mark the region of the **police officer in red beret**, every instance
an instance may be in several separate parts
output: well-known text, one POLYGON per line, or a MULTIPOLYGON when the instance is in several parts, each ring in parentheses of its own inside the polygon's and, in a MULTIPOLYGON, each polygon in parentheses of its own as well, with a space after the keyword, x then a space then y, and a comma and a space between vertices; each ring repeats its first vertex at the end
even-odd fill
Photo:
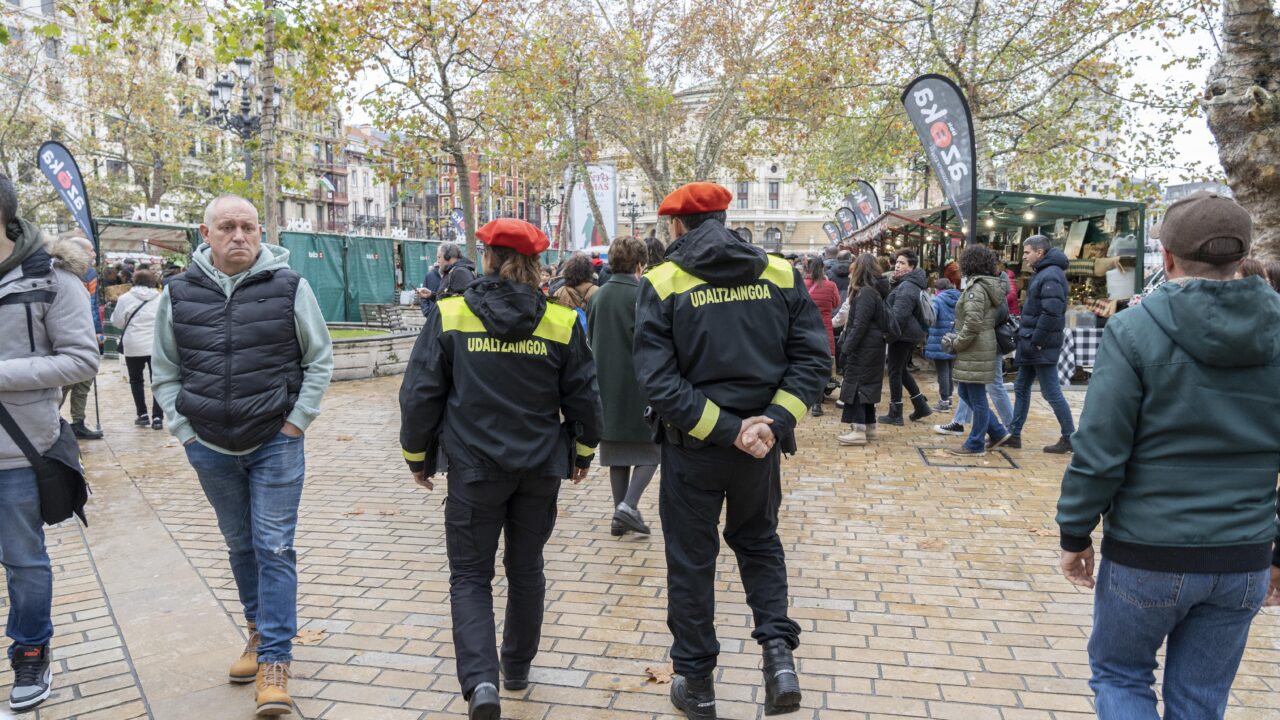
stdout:
POLYGON ((735 553, 755 624, 752 637, 762 646, 766 711, 770 715, 798 710, 801 696, 792 653, 798 644, 799 626, 788 617, 787 574, 782 544, 776 532, 781 499, 780 452, 795 452, 794 428, 809 406, 818 401, 832 365, 825 329, 798 273, 785 259, 769 255, 724 226, 730 191, 710 182, 683 186, 663 200, 658 214, 668 216, 673 240, 662 263, 644 275, 638 298, 633 364, 662 448, 660 515, 664 532, 668 580, 668 626, 673 636, 672 656, 676 675, 671 687, 671 701, 691 719, 716 719, 712 678, 719 650, 714 628, 715 567, 719 551, 718 524, 722 507, 728 503, 724 539, 735 553))
POLYGON ((400 393, 402 450, 417 483, 432 490, 437 449, 442 446, 448 461, 445 524, 457 675, 472 720, 498 720, 501 710, 497 688, 500 666, 506 690, 527 688, 530 667, 538 648, 544 609, 543 548, 556 522, 559 481, 570 477, 576 484, 586 476, 602 427, 594 361, 575 311, 547 302, 539 288, 541 279, 538 255, 549 246, 546 236, 534 225, 507 217, 486 224, 476 235, 488 248, 485 259, 487 273, 472 283, 462 296, 440 299, 437 313, 430 314, 413 350, 400 393), (504 533, 508 598, 500 660, 495 650, 495 625, 491 590, 499 535, 504 533))

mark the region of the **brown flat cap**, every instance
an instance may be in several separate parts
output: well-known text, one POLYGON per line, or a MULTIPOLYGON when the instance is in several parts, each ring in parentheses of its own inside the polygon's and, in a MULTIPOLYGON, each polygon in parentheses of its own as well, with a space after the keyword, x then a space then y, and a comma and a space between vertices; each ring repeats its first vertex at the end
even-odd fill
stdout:
POLYGON ((1233 200, 1208 191, 1199 191, 1172 204, 1167 210, 1160 229, 1160 240, 1166 250, 1176 257, 1218 265, 1236 262, 1247 256, 1251 246, 1252 222, 1250 214, 1233 200), (1235 242, 1214 242, 1224 240, 1235 242))

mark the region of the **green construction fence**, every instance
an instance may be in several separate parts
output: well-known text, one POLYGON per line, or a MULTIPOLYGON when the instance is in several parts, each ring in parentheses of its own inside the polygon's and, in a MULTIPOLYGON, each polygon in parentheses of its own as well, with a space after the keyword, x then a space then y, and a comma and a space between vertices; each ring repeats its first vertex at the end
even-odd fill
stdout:
POLYGON ((360 322, 360 304, 393 304, 397 302, 395 287, 395 241, 390 239, 346 236, 316 233, 281 232, 280 244, 290 251, 289 265, 307 280, 315 294, 326 322, 360 322))

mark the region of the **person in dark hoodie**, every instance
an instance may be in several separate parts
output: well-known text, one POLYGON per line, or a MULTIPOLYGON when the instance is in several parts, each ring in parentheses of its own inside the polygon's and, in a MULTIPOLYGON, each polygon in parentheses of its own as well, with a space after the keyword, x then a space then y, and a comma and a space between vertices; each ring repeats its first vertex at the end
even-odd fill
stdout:
POLYGON ((752 636, 763 648, 766 714, 798 710, 801 694, 791 650, 798 646, 799 625, 788 617, 787 572, 777 528, 781 497, 780 452, 795 452, 794 428, 807 408, 816 402, 831 373, 826 331, 797 271, 783 258, 769 255, 724 226, 731 193, 717 184, 701 182, 683 186, 662 200, 658 215, 667 216, 674 243, 667 249, 666 262, 647 272, 640 284, 633 355, 637 378, 662 441, 662 477, 659 510, 665 534, 668 589, 668 626, 673 636, 672 658, 676 676, 670 689, 673 704, 690 718, 716 718, 713 676, 720 648, 715 635, 715 568, 720 546, 716 531, 722 507, 728 502, 724 539, 735 552, 755 624, 752 636))
POLYGON ((1061 391, 1057 365, 1064 341, 1068 288, 1065 271, 1070 262, 1062 251, 1051 246, 1049 239, 1042 235, 1034 235, 1024 241, 1024 267, 1033 267, 1034 273, 1028 284, 1017 338, 1014 363, 1018 370, 1015 385, 1014 420, 1008 429, 1014 435, 1007 445, 1014 448, 1021 448, 1021 433, 1029 413, 1032 384, 1038 381, 1042 396, 1051 407, 1059 424, 1060 436, 1057 442, 1044 448, 1044 452, 1058 454, 1072 452, 1071 437, 1074 427, 1071 411, 1061 391))
MULTIPOLYGON (((0 344, 0 406, 35 453, 61 452, 61 457, 78 458, 78 447, 58 414, 60 387, 94 378, 99 367, 99 352, 89 311, 90 301, 81 279, 92 264, 92 253, 67 238, 46 245, 37 226, 17 216, 17 191, 8 177, 0 174, 0 331, 7 340, 0 344)), ((7 658, 14 672, 8 706, 17 711, 30 710, 48 699, 52 687, 53 570, 45 542, 38 481, 31 459, 11 432, 0 426, 0 563, 4 566, 8 597, 7 658)))
POLYGON ((850 280, 850 275, 853 257, 851 252, 847 250, 840 250, 827 269, 827 277, 835 283, 840 295, 840 299, 842 303, 847 299, 850 280))
POLYGON ((601 413, 594 361, 575 311, 548 302, 541 292, 538 256, 550 244, 541 230, 522 220, 503 218, 487 223, 476 235, 487 247, 487 274, 470 285, 463 296, 440 299, 414 346, 400 393, 402 449, 416 483, 432 490, 437 448, 443 446, 449 464, 445 524, 456 669, 471 720, 496 720, 500 717, 499 670, 506 690, 524 689, 540 641, 545 595, 543 548, 554 527, 561 479, 584 480, 601 435, 601 413), (508 594, 501 659, 495 651, 492 581, 499 538, 504 533, 508 594))
POLYGON ((1076 587, 1095 588, 1092 532, 1102 519, 1102 557, 1094 593, 1094 621, 1088 649, 1098 716, 1101 720, 1158 718, 1154 680, 1158 650, 1167 642, 1162 688, 1165 718, 1222 719, 1255 614, 1264 606, 1280 605, 1280 551, 1278 543, 1276 479, 1280 464, 1280 333, 1280 299, 1261 277, 1232 280, 1237 265, 1251 247, 1251 215, 1230 199, 1201 191, 1169 206, 1162 224, 1163 266, 1169 279, 1135 307, 1115 315, 1106 325, 1058 506, 1062 573, 1076 587))
POLYGON ((887 357, 890 388, 890 406, 888 414, 879 418, 880 423, 903 425, 903 387, 909 392, 913 408, 910 418, 914 422, 929 416, 933 411, 908 368, 915 347, 926 338, 927 328, 924 324, 920 308, 920 295, 928 286, 927 274, 918 265, 918 257, 912 249, 903 249, 895 255, 888 307, 896 322, 897 336, 891 337, 887 357))
POLYGON ((949 412, 953 409, 951 399, 953 389, 952 372, 955 355, 944 351, 941 346, 941 339, 953 331, 956 318, 956 305, 960 298, 960 291, 953 287, 949 279, 942 277, 935 280, 935 288, 939 291, 932 300, 935 316, 935 321, 929 330, 924 351, 925 358, 934 361, 938 382, 940 400, 935 409, 939 412, 949 412))

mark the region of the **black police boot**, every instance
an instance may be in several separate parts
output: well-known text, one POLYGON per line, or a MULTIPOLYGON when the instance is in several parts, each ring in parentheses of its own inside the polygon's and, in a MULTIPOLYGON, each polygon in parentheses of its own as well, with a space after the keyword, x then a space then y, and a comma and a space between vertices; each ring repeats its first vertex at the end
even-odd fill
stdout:
POLYGON ((501 707, 497 688, 491 683, 486 682, 479 685, 473 690, 469 700, 468 720, 500 720, 501 707))
POLYGON ((801 692, 792 652, 786 641, 780 638, 767 641, 763 644, 763 672, 765 684, 765 715, 775 715, 789 713, 798 710, 801 702, 801 692))
POLYGON ((889 408, 889 413, 878 418, 879 423, 900 426, 904 425, 903 414, 903 403, 899 402, 895 403, 891 402, 889 408))
POLYGON ((526 689, 529 684, 529 668, 527 665, 521 668, 502 663, 502 669, 503 685, 504 689, 511 691, 517 691, 526 689))
POLYGON ((678 675, 673 678, 671 689, 671 700, 674 706, 683 712, 691 720, 717 720, 713 683, 709 676, 697 677, 686 677, 678 675))
POLYGON ((929 406, 927 398, 923 394, 919 394, 912 397, 911 400, 914 410, 908 418, 913 421, 918 421, 933 414, 933 409, 929 406))

